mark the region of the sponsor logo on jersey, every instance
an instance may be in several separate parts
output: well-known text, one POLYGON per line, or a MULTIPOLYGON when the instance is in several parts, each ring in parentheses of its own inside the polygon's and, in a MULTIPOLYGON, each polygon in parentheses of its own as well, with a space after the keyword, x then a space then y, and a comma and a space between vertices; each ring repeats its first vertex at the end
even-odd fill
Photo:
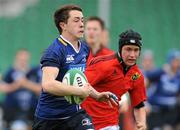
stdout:
POLYGON ((79 64, 75 65, 71 65, 70 64, 69 69, 77 69, 83 72, 85 71, 85 69, 86 65, 84 64, 79 64))
POLYGON ((67 55, 66 59, 66 63, 70 63, 74 61, 74 58, 73 57, 74 55, 67 55))

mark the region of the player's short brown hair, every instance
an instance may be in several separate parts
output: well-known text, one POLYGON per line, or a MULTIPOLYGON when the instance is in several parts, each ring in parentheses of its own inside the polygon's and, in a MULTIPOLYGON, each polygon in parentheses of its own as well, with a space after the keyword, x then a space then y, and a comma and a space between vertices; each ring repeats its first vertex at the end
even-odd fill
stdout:
POLYGON ((65 5, 55 11, 54 16, 54 21, 56 26, 59 31, 60 35, 62 33, 62 29, 59 25, 60 21, 61 22, 67 23, 69 16, 69 12, 73 10, 76 10, 82 12, 82 10, 78 5, 68 4, 70 5, 65 5))
POLYGON ((91 21, 95 21, 99 22, 100 25, 103 31, 105 29, 105 25, 104 21, 100 18, 96 16, 92 16, 90 17, 86 20, 86 22, 91 21))

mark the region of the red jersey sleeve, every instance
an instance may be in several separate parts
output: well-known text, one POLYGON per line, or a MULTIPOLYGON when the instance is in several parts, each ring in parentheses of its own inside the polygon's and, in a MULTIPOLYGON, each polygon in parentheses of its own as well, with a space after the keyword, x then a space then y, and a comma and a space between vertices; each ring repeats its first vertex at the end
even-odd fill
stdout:
POLYGON ((86 71, 85 69, 85 74, 89 83, 93 86, 94 85, 97 83, 98 83, 105 78, 104 73, 102 67, 99 67, 102 65, 98 63, 99 64, 95 64, 91 66, 87 66, 86 71))
POLYGON ((134 108, 136 106, 143 101, 145 101, 147 97, 146 96, 146 92, 144 80, 144 76, 141 74, 139 78, 140 79, 138 79, 134 81, 131 82, 134 82, 133 85, 132 89, 129 91, 130 96, 131 100, 131 103, 134 108))

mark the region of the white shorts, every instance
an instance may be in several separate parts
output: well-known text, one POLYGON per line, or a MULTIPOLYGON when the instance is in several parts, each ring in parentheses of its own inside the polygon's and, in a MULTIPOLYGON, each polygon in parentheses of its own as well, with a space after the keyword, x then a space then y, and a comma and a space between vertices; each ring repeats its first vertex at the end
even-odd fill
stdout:
POLYGON ((117 125, 112 125, 114 126, 109 126, 99 129, 100 130, 120 130, 120 127, 117 125))

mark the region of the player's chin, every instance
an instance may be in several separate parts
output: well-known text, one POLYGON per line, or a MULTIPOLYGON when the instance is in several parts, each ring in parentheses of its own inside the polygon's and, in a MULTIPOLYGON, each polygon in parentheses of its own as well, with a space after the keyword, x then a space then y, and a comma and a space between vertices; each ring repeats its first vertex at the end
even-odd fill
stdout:
POLYGON ((78 32, 76 35, 77 38, 82 38, 84 35, 84 33, 82 32, 78 32))
POLYGON ((83 38, 83 34, 81 35, 77 35, 75 36, 79 39, 83 38))

